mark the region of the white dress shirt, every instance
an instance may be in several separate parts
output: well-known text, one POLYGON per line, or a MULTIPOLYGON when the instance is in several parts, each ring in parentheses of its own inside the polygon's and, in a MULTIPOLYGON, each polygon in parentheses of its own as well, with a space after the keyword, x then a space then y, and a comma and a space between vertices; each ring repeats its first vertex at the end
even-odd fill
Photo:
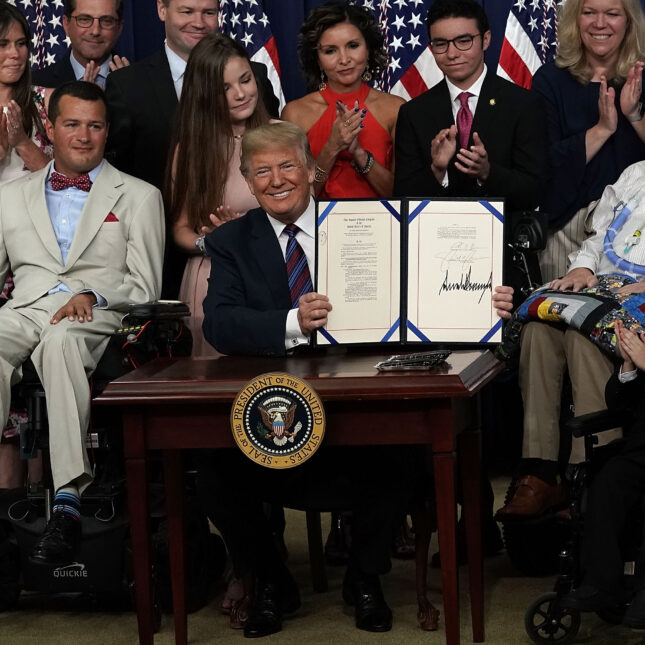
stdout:
POLYGON ((182 90, 185 71, 187 64, 187 62, 183 59, 168 46, 167 41, 164 41, 164 46, 170 69, 171 74, 178 99, 180 98, 182 90))

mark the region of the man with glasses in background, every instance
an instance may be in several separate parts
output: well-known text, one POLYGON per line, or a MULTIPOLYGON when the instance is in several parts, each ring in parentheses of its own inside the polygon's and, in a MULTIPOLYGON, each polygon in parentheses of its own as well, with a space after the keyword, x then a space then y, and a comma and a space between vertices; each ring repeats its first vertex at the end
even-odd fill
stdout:
POLYGON ((46 87, 58 87, 66 82, 76 80, 86 80, 105 87, 108 74, 112 71, 129 65, 129 61, 124 57, 113 54, 113 48, 123 29, 123 0, 66 0, 63 26, 71 45, 66 55, 54 64, 34 72, 32 76, 34 84, 46 87))
POLYGON ((537 207, 544 160, 544 129, 538 99, 531 93, 499 77, 485 66, 484 56, 491 39, 487 16, 476 0, 437 0, 430 8, 427 19, 431 50, 438 66, 445 76, 444 80, 426 92, 401 107, 396 128, 396 158, 394 192, 396 196, 436 197, 441 196, 470 197, 505 197, 507 213, 518 210, 531 209, 537 207))

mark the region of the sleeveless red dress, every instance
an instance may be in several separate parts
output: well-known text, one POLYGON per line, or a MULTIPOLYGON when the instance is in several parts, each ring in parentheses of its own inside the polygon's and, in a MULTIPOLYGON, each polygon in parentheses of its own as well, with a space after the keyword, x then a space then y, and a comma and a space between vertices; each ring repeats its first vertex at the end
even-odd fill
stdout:
MULTIPOLYGON (((337 157, 323 189, 319 195, 319 199, 332 198, 370 198, 378 196, 365 177, 357 172, 351 165, 352 156, 344 150, 337 157)), ((327 140, 336 117, 336 102, 340 100, 351 109, 357 99, 361 109, 365 107, 365 100, 371 88, 364 82, 356 92, 337 94, 328 87, 320 92, 329 106, 307 135, 313 155, 317 158, 327 140)), ((370 151, 377 162, 386 168, 390 167, 392 151, 392 140, 389 134, 368 110, 364 122, 365 126, 358 135, 359 143, 363 149, 370 151)))

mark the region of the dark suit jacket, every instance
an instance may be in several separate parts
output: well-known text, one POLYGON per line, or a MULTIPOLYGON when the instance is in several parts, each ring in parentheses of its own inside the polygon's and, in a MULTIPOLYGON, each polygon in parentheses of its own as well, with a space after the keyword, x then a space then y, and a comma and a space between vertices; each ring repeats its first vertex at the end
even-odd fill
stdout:
MULTIPOLYGON (((150 56, 130 66, 110 73, 106 85, 106 94, 111 115, 106 157, 119 169, 149 182, 162 190, 174 116, 178 102, 165 50, 161 49, 150 56)), ((279 105, 267 76, 264 64, 252 62, 252 67, 269 113, 277 117, 279 105)))
POLYGON ((207 295, 204 301, 204 316, 203 330, 205 338, 220 352, 227 354, 285 355, 285 331, 287 314, 292 307, 285 262, 278 240, 264 210, 256 209, 216 229, 206 237, 206 248, 211 260, 211 271, 207 295))
POLYGON ((451 196, 466 197, 506 197, 506 213, 516 210, 533 209, 538 205, 545 160, 545 131, 539 102, 533 94, 489 72, 485 78, 477 105, 471 132, 478 132, 486 148, 491 166, 490 176, 481 188, 475 180, 458 171, 452 162, 448 169, 449 185, 446 190, 437 182, 431 170, 430 144, 440 130, 452 126, 454 122, 448 87, 445 80, 400 108, 396 129, 394 196, 425 197, 451 196))
POLYGON ((38 70, 32 72, 32 84, 49 88, 56 88, 67 82, 77 80, 70 61, 70 56, 71 50, 68 49, 67 53, 59 60, 48 67, 38 70))

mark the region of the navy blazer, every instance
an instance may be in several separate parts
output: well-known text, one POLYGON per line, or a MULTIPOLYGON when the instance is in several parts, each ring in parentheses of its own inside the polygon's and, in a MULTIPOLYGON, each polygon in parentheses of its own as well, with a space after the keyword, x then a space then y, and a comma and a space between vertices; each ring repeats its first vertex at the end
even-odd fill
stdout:
POLYGON ((454 124, 449 91, 445 79, 423 94, 400 107, 396 129, 394 195, 404 197, 506 197, 506 213, 516 210, 534 209, 539 202, 546 152, 544 119, 539 100, 532 93, 501 78, 489 71, 485 77, 473 120, 469 145, 472 145, 472 132, 478 132, 487 151, 490 163, 490 174, 483 186, 479 186, 474 178, 466 176, 454 167, 454 158, 448 169, 449 185, 446 190, 436 180, 431 170, 430 144, 438 132, 454 124))
POLYGON ((248 212, 245 216, 231 221, 216 229, 205 237, 206 250, 211 259, 211 271, 206 298, 203 303, 204 315, 203 331, 206 339, 219 351, 226 354, 282 355, 286 354, 285 341, 286 320, 289 311, 292 307, 285 261, 279 242, 264 210, 260 208, 248 212))

